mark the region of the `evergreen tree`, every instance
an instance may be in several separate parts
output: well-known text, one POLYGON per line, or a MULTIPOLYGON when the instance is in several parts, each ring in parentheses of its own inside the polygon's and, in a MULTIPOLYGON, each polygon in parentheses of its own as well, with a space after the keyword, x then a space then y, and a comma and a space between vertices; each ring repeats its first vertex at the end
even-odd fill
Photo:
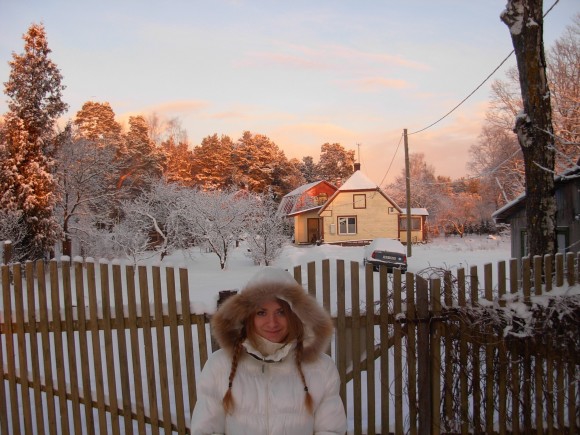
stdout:
POLYGON ((322 179, 335 184, 344 181, 352 175, 354 171, 355 154, 354 150, 346 150, 340 143, 326 143, 321 146, 321 153, 319 162, 317 166, 317 170, 318 176, 322 179))
POLYGON ((193 169, 194 173, 193 178, 195 185, 204 190, 224 189, 234 185, 235 169, 233 160, 234 144, 230 137, 226 135, 219 136, 215 134, 204 138, 199 146, 196 146, 193 151, 193 169))
POLYGON ((77 113, 73 124, 77 127, 77 133, 79 137, 89 140, 100 146, 111 146, 117 149, 122 148, 122 130, 121 126, 115 119, 115 114, 108 102, 102 103, 87 101, 77 113))
POLYGON ((61 83, 62 77, 58 68, 49 58, 50 51, 46 38, 44 27, 34 23, 23 37, 25 44, 24 54, 13 54, 13 59, 10 63, 11 69, 9 79, 5 84, 5 93, 10 99, 8 103, 9 111, 5 116, 5 121, 0 134, 0 183, 2 195, 0 205, 3 210, 12 210, 21 212, 21 223, 24 228, 24 236, 20 245, 15 247, 15 254, 20 257, 14 259, 36 259, 44 257, 53 247, 59 236, 60 230, 53 214, 56 197, 56 184, 52 175, 53 159, 47 154, 53 151, 56 142, 55 125, 56 119, 68 108, 61 98, 64 87, 61 83))
POLYGON ((140 189, 146 187, 149 179, 157 179, 161 176, 163 169, 163 152, 155 146, 154 142, 150 139, 146 120, 141 116, 131 116, 129 119, 129 130, 126 136, 125 145, 125 154, 122 158, 124 163, 124 167, 117 186, 120 187, 127 185, 133 189, 140 189))
POLYGON ((312 156, 304 156, 300 165, 300 170, 304 178, 306 183, 309 183, 320 180, 319 173, 318 175, 317 169, 312 156))
POLYGON ((164 177, 168 182, 177 183, 183 186, 188 186, 190 187, 194 185, 193 168, 193 153, 189 148, 187 142, 180 142, 176 143, 173 137, 171 137, 164 141, 161 146, 165 155, 164 177))

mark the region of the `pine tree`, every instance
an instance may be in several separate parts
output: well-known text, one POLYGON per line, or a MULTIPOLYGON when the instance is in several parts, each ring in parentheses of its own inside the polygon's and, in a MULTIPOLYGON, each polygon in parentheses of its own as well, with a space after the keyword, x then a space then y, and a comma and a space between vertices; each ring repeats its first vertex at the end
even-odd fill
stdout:
POLYGON ((233 185, 234 181, 235 167, 232 159, 234 146, 233 142, 229 136, 223 135, 220 137, 216 134, 206 137, 202 140, 201 145, 195 147, 193 151, 193 161, 194 181, 195 185, 204 190, 224 189, 233 185))
POLYGON ((91 141, 100 146, 112 146, 119 149, 122 145, 122 131, 121 126, 115 119, 115 114, 108 102, 101 103, 89 101, 84 103, 81 109, 77 113, 75 117, 74 124, 77 128, 77 133, 80 137, 91 141))
POLYGON ((333 183, 339 184, 339 182, 344 181, 352 175, 354 171, 355 154, 354 150, 347 150, 339 143, 326 143, 321 146, 321 153, 319 162, 317 166, 317 171, 320 178, 333 183))
POLYGON ((133 188, 139 189, 144 187, 148 184, 148 180, 161 177, 163 169, 163 152, 155 146, 153 142, 149 137, 147 121, 141 116, 133 116, 129 118, 129 131, 126 136, 125 147, 126 153, 123 157, 125 165, 118 183, 119 188, 127 184, 133 188))
POLYGON ((58 68, 48 57, 51 52, 47 42, 44 27, 34 23, 23 37, 25 44, 24 54, 13 54, 13 59, 10 63, 11 71, 8 81, 4 83, 5 93, 10 99, 8 103, 9 111, 5 116, 5 121, 0 134, 0 184, 2 195, 0 202, 2 209, 20 211, 24 235, 20 246, 15 246, 15 253, 22 259, 36 259, 44 257, 53 247, 60 234, 60 230, 52 212, 56 201, 56 184, 52 175, 53 161, 47 154, 54 147, 56 134, 54 129, 56 120, 68 108, 61 98, 64 87, 61 83, 62 77, 58 68))

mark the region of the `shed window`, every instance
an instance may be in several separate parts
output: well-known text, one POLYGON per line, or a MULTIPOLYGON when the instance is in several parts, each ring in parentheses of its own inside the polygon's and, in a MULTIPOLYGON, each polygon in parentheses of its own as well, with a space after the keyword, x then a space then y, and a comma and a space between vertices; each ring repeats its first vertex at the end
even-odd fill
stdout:
POLYGON ((350 217, 338 217, 338 233, 346 235, 349 234, 356 234, 356 226, 357 221, 356 217, 352 216, 350 217))
MULTIPOLYGON (((421 229, 421 218, 419 217, 411 217, 411 230, 414 231, 420 231, 421 229)), ((403 232, 407 230, 407 218, 405 217, 401 217, 400 220, 400 228, 403 232)))

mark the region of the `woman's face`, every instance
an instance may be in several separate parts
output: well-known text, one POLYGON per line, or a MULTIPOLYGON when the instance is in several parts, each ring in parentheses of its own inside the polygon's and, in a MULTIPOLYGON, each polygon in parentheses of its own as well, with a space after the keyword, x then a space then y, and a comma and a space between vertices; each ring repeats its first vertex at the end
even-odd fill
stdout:
POLYGON ((256 333, 262 337, 272 342, 279 343, 284 342, 288 335, 288 314, 280 303, 274 299, 261 304, 254 316, 253 325, 256 333))

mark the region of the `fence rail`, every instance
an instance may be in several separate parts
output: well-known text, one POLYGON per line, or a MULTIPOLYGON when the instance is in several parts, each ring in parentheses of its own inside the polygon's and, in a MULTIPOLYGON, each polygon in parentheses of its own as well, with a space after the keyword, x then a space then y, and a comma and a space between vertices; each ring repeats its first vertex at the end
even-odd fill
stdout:
MULTIPOLYGON (((579 282, 578 258, 571 254, 497 263, 495 275, 491 264, 484 265, 481 281, 478 268, 459 269, 455 278, 449 272, 425 278, 409 273, 379 271, 351 262, 325 260, 292 269, 295 278, 334 315, 335 339, 329 352, 337 364, 342 383, 340 391, 349 419, 349 434, 420 433, 481 433, 576 432, 580 427, 580 363, 577 349, 539 345, 520 332, 506 336, 489 317, 495 307, 533 306, 535 297, 579 282)), ((193 312, 187 270, 78 261, 27 262, 1 266, 0 317, 0 434, 188 433, 189 416, 196 400, 196 379, 215 345, 211 342, 207 314, 193 312)))

